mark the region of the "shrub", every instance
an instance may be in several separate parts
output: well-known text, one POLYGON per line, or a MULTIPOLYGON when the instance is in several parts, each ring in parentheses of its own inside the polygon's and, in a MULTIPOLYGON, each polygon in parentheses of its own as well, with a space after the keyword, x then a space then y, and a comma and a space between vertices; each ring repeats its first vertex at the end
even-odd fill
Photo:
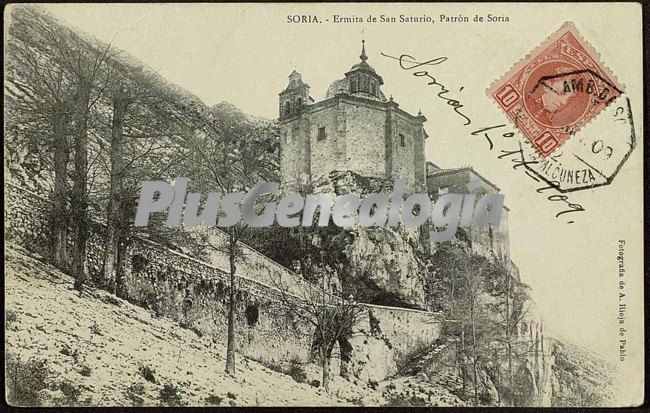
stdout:
POLYGON ((219 406, 223 400, 223 398, 215 394, 208 396, 205 400, 207 404, 215 406, 219 406))
POLYGON ((141 376, 146 380, 152 383, 157 384, 157 382, 155 378, 155 369, 148 367, 150 366, 140 365, 138 371, 141 376))
POLYGON ((307 377, 306 373, 303 368, 302 362, 299 358, 295 357, 290 361, 288 366, 285 364, 281 364, 273 361, 257 359, 253 359, 267 368, 273 371, 291 376, 296 382, 303 383, 307 383, 307 377))
POLYGON ((139 305, 151 311, 153 317, 158 318, 163 316, 162 308, 161 310, 159 303, 160 301, 155 291, 151 290, 145 293, 145 297, 141 300, 139 300, 139 305))
POLYGON ((91 333, 98 335, 102 335, 101 332, 99 325, 95 322, 89 327, 91 333))
POLYGON ((301 383, 305 383, 307 380, 307 376, 304 370, 302 365, 299 360, 293 359, 286 373, 293 378, 296 382, 301 383))
POLYGON ((418 372, 416 367, 417 361, 429 351, 433 346, 430 344, 423 342, 419 342, 407 352, 398 357, 396 361, 397 369, 399 373, 403 375, 407 373, 416 373, 418 372))
POLYGON ((104 295, 100 297, 100 300, 109 304, 117 306, 121 306, 121 302, 117 299, 115 298, 111 295, 104 295))
POLYGON ((12 323, 16 322, 17 318, 17 317, 16 313, 12 310, 7 310, 5 313, 5 328, 7 328, 8 329, 12 323))
POLYGON ((386 398, 388 402, 386 406, 391 407, 420 407, 427 406, 426 402, 414 396, 408 396, 404 394, 399 394, 395 395, 392 395, 386 398))
POLYGON ((79 398, 81 391, 76 385, 68 381, 64 381, 59 384, 58 388, 62 392, 63 396, 56 400, 55 403, 56 406, 75 406, 79 405, 79 398))
POLYGON ((179 391, 178 387, 172 384, 167 383, 160 389, 159 396, 159 400, 162 406, 181 406, 183 405, 179 391))
POLYGON ((360 396, 346 399, 355 405, 356 406, 363 407, 364 405, 363 401, 363 397, 360 396))
POLYGON ((145 390, 143 383, 133 383, 128 387, 124 393, 126 398, 132 402, 133 406, 138 407, 142 406, 144 402, 143 395, 145 390))
POLYGON ((227 397, 234 400, 236 399, 236 395, 234 393, 230 392, 228 392, 227 395, 227 397))
POLYGON ((91 374, 91 370, 88 366, 84 365, 83 365, 79 372, 82 376, 87 377, 89 377, 91 374))
POLYGON ((75 362, 78 362, 79 356, 79 354, 78 349, 71 350, 66 344, 60 351, 61 354, 72 357, 75 362))
POLYGON ((6 370, 6 380, 7 402, 12 405, 19 406, 41 406, 41 401, 38 396, 39 391, 47 387, 46 380, 48 373, 47 364, 45 360, 30 359, 24 362, 17 356, 11 353, 7 353, 5 362, 6 370))
POLYGON ((269 361, 264 361, 258 360, 258 362, 266 367, 271 370, 276 372, 283 373, 284 375, 284 370, 280 364, 269 361))

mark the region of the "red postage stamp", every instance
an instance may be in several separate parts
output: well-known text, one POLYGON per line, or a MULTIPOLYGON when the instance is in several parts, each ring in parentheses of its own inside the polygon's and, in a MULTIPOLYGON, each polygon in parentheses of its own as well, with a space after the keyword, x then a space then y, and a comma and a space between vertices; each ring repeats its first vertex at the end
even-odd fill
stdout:
POLYGON ((624 88, 602 63, 598 61, 599 54, 581 38, 573 24, 569 22, 564 24, 559 30, 491 86, 486 93, 494 99, 542 157, 547 157, 614 100, 623 93, 624 88))

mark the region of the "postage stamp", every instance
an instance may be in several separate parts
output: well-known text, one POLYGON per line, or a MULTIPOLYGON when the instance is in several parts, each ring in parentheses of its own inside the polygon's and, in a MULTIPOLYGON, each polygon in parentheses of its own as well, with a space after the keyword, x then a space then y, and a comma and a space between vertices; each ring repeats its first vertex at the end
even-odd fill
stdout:
POLYGON ((492 84, 486 93, 495 100, 542 158, 546 158, 560 147, 605 108, 624 92, 624 88, 599 60, 599 55, 587 42, 583 40, 572 23, 568 21, 557 31, 500 79, 492 84))

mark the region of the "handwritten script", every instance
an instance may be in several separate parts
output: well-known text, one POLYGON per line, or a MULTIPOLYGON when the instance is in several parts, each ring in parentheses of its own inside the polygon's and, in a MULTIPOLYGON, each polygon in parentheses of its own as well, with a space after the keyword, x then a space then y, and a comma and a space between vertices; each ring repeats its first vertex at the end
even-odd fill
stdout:
MULTIPOLYGON (((447 105, 451 106, 456 114, 464 120, 463 126, 469 126, 472 122, 471 118, 462 110, 464 106, 460 100, 448 97, 450 90, 427 70, 422 69, 426 67, 440 65, 449 59, 443 56, 419 62, 414 56, 402 54, 397 57, 388 54, 380 53, 385 57, 397 61, 401 69, 411 72, 412 76, 422 77, 428 80, 427 85, 438 87, 437 97, 445 101, 447 105)), ((556 192, 547 197, 547 201, 562 204, 564 209, 556 213, 556 218, 568 214, 586 211, 584 207, 571 201, 569 197, 559 191, 559 182, 548 183, 544 182, 544 186, 537 188, 536 193, 542 193, 549 191, 556 192)), ((522 170, 531 178, 537 182, 541 181, 524 167, 528 164, 536 163, 539 161, 525 161, 523 155, 523 149, 520 142, 516 142, 518 147, 501 149, 497 159, 505 160, 510 159, 513 164, 512 169, 517 170, 522 170)), ((490 151, 494 150, 494 143, 492 137, 487 133, 507 126, 504 124, 480 128, 469 133, 473 136, 483 136, 488 144, 490 151)), ((503 138, 513 138, 516 134, 512 131, 508 131, 502 134, 503 138)), ((575 222, 572 220, 566 220, 567 225, 575 222)), ((460 87, 458 92, 462 91, 464 87, 460 87)))
MULTIPOLYGON (((418 70, 412 72, 413 76, 420 77, 424 77, 429 79, 428 85, 432 86, 436 86, 441 90, 436 94, 439 98, 445 101, 448 105, 452 106, 454 111, 465 120, 464 126, 471 124, 471 119, 460 110, 464 107, 459 100, 454 99, 444 96, 450 92, 443 83, 438 82, 427 70, 418 70)), ((399 62, 401 68, 408 71, 426 66, 433 66, 438 65, 446 61, 448 57, 439 57, 421 63, 416 61, 411 55, 403 54, 398 58, 382 53, 381 54, 382 56, 396 60, 399 62)), ((463 91, 463 87, 461 87, 459 91, 463 91)))

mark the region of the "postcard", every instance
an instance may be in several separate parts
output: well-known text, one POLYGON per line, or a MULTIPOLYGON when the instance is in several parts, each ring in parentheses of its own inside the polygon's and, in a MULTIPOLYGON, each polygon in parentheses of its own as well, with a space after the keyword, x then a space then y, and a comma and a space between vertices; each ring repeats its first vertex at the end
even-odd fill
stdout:
POLYGON ((642 5, 635 3, 292 3, 192 4, 14 3, 4 10, 5 403, 10 406, 103 407, 381 406, 418 407, 631 407, 644 403, 643 108, 642 5))

